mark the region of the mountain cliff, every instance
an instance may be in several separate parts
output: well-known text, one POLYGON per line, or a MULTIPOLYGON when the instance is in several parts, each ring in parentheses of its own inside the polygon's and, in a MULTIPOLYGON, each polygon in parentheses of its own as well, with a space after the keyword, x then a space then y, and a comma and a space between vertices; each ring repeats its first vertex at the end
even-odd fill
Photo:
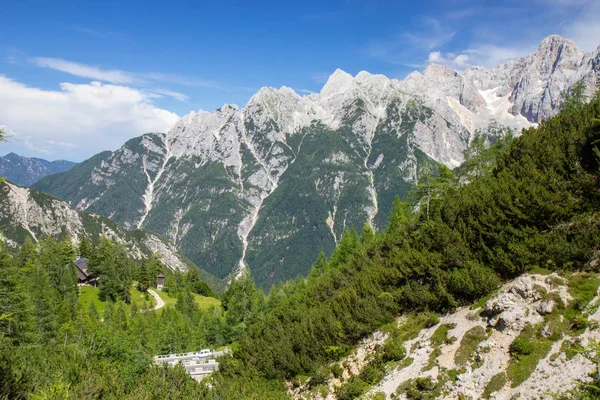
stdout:
MULTIPOLYGON (((125 246, 128 252, 132 257, 137 259, 149 257, 153 254, 160 253, 159 259, 170 269, 184 272, 195 267, 190 261, 180 255, 172 244, 154 234, 140 230, 126 230, 108 218, 85 212, 76 211, 68 206, 65 202, 35 190, 15 185, 9 182, 2 182, 0 186, 0 224, 2 228, 0 235, 0 240, 12 248, 21 245, 27 236, 35 242, 46 237, 62 240, 69 236, 76 246, 84 236, 96 244, 101 235, 125 246)), ((202 278, 216 288, 222 288, 224 283, 204 271, 200 271, 202 278)))
POLYGON ((73 167, 76 163, 70 161, 60 160, 50 162, 46 160, 37 158, 29 158, 20 156, 14 153, 10 153, 5 156, 0 158, 0 176, 4 177, 13 182, 19 185, 26 186, 30 186, 45 176, 66 171, 73 167))
POLYGON ((100 153, 67 172, 44 178, 34 186, 64 199, 73 207, 104 215, 130 229, 143 228, 168 237, 191 261, 222 278, 249 265, 256 282, 264 287, 306 273, 319 249, 329 255, 347 228, 360 229, 365 222, 379 228, 385 227, 394 196, 405 197, 418 181, 422 166, 436 161, 453 168, 461 164, 465 148, 476 133, 482 133, 491 141, 508 129, 516 133, 555 114, 563 101, 563 93, 579 80, 583 80, 590 95, 600 80, 600 49, 589 54, 579 50, 573 42, 554 35, 544 39, 535 53, 489 70, 477 67, 459 73, 439 65, 431 65, 422 73, 414 72, 402 81, 361 71, 356 77, 337 69, 319 93, 301 96, 289 88, 261 88, 243 108, 227 104, 212 113, 200 111, 182 117, 168 133, 151 133, 132 139, 117 151, 100 153))

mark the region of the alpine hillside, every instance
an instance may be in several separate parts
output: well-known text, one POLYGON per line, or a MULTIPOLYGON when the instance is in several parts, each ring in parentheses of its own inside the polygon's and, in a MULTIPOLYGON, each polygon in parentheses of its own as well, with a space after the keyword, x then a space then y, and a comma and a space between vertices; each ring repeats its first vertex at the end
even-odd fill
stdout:
MULTIPOLYGON (((166 267, 175 271, 185 272, 192 268, 197 268, 194 264, 180 255, 172 244, 154 234, 140 230, 126 230, 108 218, 94 214, 73 210, 65 202, 33 189, 18 186, 8 182, 2 182, 0 186, 0 222, 2 229, 0 240, 13 248, 23 243, 27 237, 36 242, 47 237, 51 237, 57 240, 62 240, 69 237, 75 246, 85 237, 93 243, 97 243, 101 236, 105 237, 124 246, 131 257, 135 259, 147 258, 155 254, 166 267)), ((223 287, 223 282, 205 271, 200 270, 201 278, 219 290, 223 287)))
POLYGON ((19 185, 26 186, 30 186, 45 176, 66 171, 72 168, 76 163, 69 161, 62 160, 52 161, 36 158, 29 158, 18 155, 14 153, 10 153, 0 158, 0 175, 19 185))
POLYGON ((600 49, 590 53, 582 52, 573 42, 554 35, 543 40, 535 53, 492 69, 473 67, 459 73, 441 65, 432 65, 400 81, 362 71, 354 76, 337 69, 319 93, 301 96, 288 87, 260 89, 242 109, 228 104, 213 112, 198 111, 182 117, 168 133, 150 133, 130 140, 115 152, 103 152, 65 172, 44 178, 33 187, 65 199, 71 207, 104 215, 130 229, 142 228, 165 236, 196 264, 222 278, 248 265, 256 282, 263 287, 306 273, 320 249, 329 256, 347 228, 360 229, 366 223, 384 229, 396 194, 405 198, 430 166, 439 163, 451 168, 461 165, 466 147, 478 132, 491 143, 509 130, 516 133, 557 113, 565 92, 576 82, 582 79, 590 96, 600 80, 600 49))

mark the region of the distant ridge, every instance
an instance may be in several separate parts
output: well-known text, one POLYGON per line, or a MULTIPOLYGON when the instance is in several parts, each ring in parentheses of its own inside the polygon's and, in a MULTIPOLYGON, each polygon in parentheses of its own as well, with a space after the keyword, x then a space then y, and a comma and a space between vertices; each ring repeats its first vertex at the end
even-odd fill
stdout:
POLYGON ((26 186, 31 186, 43 177, 53 174, 67 171, 78 163, 63 160, 49 161, 38 158, 29 158, 20 156, 12 152, 0 158, 0 176, 5 178, 19 185, 26 186))

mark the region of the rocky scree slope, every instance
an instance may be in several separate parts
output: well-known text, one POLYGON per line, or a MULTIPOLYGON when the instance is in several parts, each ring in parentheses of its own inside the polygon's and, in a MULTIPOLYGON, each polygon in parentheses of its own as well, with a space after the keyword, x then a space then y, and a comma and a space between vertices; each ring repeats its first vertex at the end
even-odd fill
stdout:
POLYGON ((427 318, 408 316, 399 317, 393 327, 377 331, 360 343, 348 357, 330 366, 330 370, 338 372, 319 385, 311 384, 312 377, 300 385, 289 384, 289 394, 296 399, 321 399, 332 400, 344 398, 389 399, 421 398, 426 399, 553 399, 552 394, 560 393, 573 388, 577 379, 586 380, 596 367, 579 351, 600 339, 600 297, 598 293, 599 277, 594 274, 576 274, 569 277, 562 277, 554 273, 549 275, 526 274, 506 284, 483 305, 464 307, 427 324, 427 318), (361 396, 346 388, 351 385, 356 386, 356 378, 367 379, 375 374, 365 372, 380 359, 386 342, 398 337, 404 338, 405 357, 400 361, 378 366, 382 374, 377 382, 361 396), (348 392, 356 395, 348 397, 348 392))
MULTIPOLYGON (((90 213, 75 210, 63 201, 35 190, 15 185, 9 182, 0 183, 0 224, 2 228, 0 239, 12 248, 20 245, 28 236, 35 242, 46 237, 52 237, 60 241, 69 236, 76 247, 84 236, 96 244, 101 235, 125 246, 130 256, 136 259, 145 258, 157 253, 161 254, 159 259, 170 269, 184 272, 191 268, 197 268, 194 264, 180 255, 172 244, 154 234, 140 230, 127 230, 105 217, 90 213)), ((221 287, 222 283, 215 277, 201 270, 201 277, 211 285, 221 287)))
POLYGON ((66 171, 72 168, 76 163, 69 161, 62 160, 52 161, 36 158, 29 158, 20 156, 14 153, 10 153, 0 158, 0 176, 4 177, 12 182, 22 186, 30 186, 42 178, 49 175, 66 171))
POLYGON ((491 70, 475 67, 459 73, 439 65, 431 65, 422 73, 414 72, 402 81, 362 72, 354 77, 337 69, 319 93, 301 97, 291 88, 261 88, 243 109, 228 104, 212 113, 200 111, 182 117, 167 134, 151 133, 131 140, 115 152, 103 152, 65 173, 47 177, 34 186, 64 199, 74 208, 102 214, 130 229, 143 228, 168 237, 192 261, 222 278, 249 265, 255 280, 263 287, 306 273, 320 249, 330 254, 346 228, 361 228, 366 221, 379 228, 385 227, 394 196, 405 196, 418 180, 420 168, 426 163, 440 162, 452 168, 461 164, 465 147, 478 130, 492 140, 509 128, 516 132, 557 112, 564 91, 581 78, 587 85, 589 95, 600 78, 600 51, 585 54, 573 42, 551 35, 541 43, 537 51, 515 62, 509 62, 491 70))

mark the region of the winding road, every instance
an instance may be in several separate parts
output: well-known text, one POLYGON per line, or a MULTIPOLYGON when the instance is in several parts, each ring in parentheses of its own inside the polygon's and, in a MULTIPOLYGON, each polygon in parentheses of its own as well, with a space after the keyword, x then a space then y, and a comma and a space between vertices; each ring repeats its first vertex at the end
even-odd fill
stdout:
POLYGON ((150 289, 146 290, 153 296, 156 301, 156 305, 151 309, 145 310, 146 312, 149 311, 154 311, 163 308, 165 305, 164 301, 161 298, 154 290, 150 289))

